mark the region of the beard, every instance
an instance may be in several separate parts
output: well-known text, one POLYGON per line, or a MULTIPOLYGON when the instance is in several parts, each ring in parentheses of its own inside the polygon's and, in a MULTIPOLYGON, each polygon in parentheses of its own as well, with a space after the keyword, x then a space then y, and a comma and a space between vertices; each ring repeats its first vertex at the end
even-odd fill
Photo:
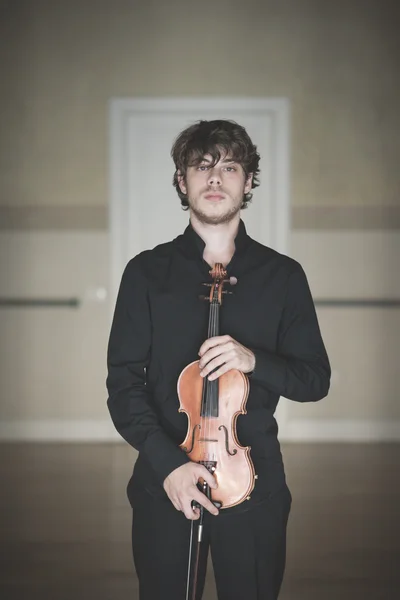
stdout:
MULTIPOLYGON (((201 208, 199 202, 197 202, 198 198, 190 198, 188 194, 188 199, 189 207, 192 212, 201 223, 209 225, 216 225, 230 222, 241 210, 242 203, 242 199, 234 198, 233 203, 222 211, 213 214, 212 211, 206 211, 201 208)), ((204 194, 210 190, 205 190, 204 194)), ((221 190, 222 193, 226 194, 221 190)))

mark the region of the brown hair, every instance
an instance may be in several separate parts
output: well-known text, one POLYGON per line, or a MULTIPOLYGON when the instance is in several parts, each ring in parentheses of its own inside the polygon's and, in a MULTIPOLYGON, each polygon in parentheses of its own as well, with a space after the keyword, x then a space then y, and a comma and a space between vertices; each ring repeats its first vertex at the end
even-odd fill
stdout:
MULTIPOLYGON (((251 172, 253 174, 252 189, 258 186, 259 164, 260 156, 245 129, 234 121, 228 120, 217 120, 209 121, 201 120, 182 131, 176 139, 171 150, 171 154, 176 168, 173 179, 173 184, 177 191, 183 209, 186 210, 190 207, 186 196, 179 187, 178 171, 185 181, 188 166, 198 166, 206 154, 211 155, 212 159, 211 166, 213 166, 220 160, 221 156, 227 155, 243 167, 246 179, 251 172)), ((245 209, 252 198, 251 192, 244 195, 242 209, 245 209)))

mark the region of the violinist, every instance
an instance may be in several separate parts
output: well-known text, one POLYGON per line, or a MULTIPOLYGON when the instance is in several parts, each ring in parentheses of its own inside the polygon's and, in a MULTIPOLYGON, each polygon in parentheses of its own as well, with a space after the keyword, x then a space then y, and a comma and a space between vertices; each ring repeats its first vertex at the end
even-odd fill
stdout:
POLYGON ((330 365, 321 334, 307 278, 299 262, 257 242, 248 235, 241 214, 252 200, 251 190, 259 185, 259 152, 244 128, 231 120, 199 121, 178 134, 171 152, 175 165, 174 184, 183 209, 188 211, 190 221, 181 236, 134 256, 124 268, 108 344, 108 409, 118 433, 139 452, 127 490, 132 510, 132 554, 139 582, 139 600, 184 600, 188 598, 191 540, 194 523, 201 523, 202 532, 193 598, 202 599, 209 551, 211 556, 219 600, 277 600, 284 575, 286 555, 286 533, 292 498, 286 479, 274 415, 280 395, 295 402, 315 402, 327 396, 330 383, 330 365), (226 483, 236 482, 235 470, 224 479, 221 465, 249 447, 248 461, 250 492, 231 504, 218 501, 226 483), (233 387, 223 398, 224 410, 229 411, 235 390, 240 390, 244 408, 228 426, 211 429, 203 425, 222 415, 222 395, 229 377, 233 387), (198 425, 182 410, 183 396, 192 397, 203 394, 198 425), (193 459, 190 444, 216 449, 212 457, 193 459), (194 377, 193 384, 179 387, 188 364, 194 377), (216 298, 204 299, 211 289, 216 298), (204 406, 205 392, 211 393, 204 406), (214 396, 217 408, 209 403, 214 396))

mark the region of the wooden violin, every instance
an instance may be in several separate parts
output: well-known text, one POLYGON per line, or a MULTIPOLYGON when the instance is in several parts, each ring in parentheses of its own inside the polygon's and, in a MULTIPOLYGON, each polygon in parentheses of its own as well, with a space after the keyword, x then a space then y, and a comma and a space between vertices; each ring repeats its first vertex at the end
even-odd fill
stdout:
MULTIPOLYGON (((248 377, 237 369, 232 369, 214 380, 209 381, 207 377, 201 377, 198 359, 185 367, 179 377, 177 385, 180 404, 179 412, 186 413, 188 420, 187 436, 180 446, 190 459, 205 466, 215 477, 218 484, 218 489, 212 492, 205 482, 203 490, 211 500, 224 509, 234 506, 249 498, 255 484, 255 471, 250 455, 250 447, 240 447, 236 431, 236 419, 241 414, 246 414, 246 405, 249 389, 248 377)), ((210 303, 208 331, 208 338, 219 335, 219 316, 223 295, 227 292, 223 289, 225 283, 229 283, 226 271, 221 263, 216 263, 210 273, 214 282, 203 284, 210 286, 210 293, 206 298, 210 303)))

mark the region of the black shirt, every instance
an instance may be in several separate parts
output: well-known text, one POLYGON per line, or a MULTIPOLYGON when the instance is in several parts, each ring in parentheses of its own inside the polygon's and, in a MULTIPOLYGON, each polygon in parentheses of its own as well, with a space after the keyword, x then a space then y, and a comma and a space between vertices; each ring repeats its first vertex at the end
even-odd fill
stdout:
MULTIPOLYGON (((166 476, 190 459, 179 447, 187 433, 187 416, 178 412, 179 404, 177 382, 181 371, 191 362, 199 359, 198 352, 207 335, 210 303, 198 298, 210 291, 201 284, 212 281, 211 268, 203 258, 205 243, 189 223, 184 232, 172 241, 142 252, 129 261, 122 276, 108 345, 108 406, 113 423, 122 437, 140 453, 135 465, 136 485, 157 495, 166 496, 162 484, 166 476)), ((254 370, 249 378, 250 387, 245 414, 237 418, 237 432, 240 445, 251 446, 251 455, 258 478, 251 502, 229 509, 238 511, 265 498, 285 482, 284 470, 277 433, 278 429, 274 414, 280 396, 299 402, 318 401, 327 395, 330 383, 330 367, 305 273, 298 262, 250 238, 247 234, 244 223, 240 220, 233 258, 226 268, 228 277, 235 276, 238 281, 234 287, 226 286, 234 294, 225 296, 220 311, 220 335, 227 334, 254 352, 256 361, 254 370)))

